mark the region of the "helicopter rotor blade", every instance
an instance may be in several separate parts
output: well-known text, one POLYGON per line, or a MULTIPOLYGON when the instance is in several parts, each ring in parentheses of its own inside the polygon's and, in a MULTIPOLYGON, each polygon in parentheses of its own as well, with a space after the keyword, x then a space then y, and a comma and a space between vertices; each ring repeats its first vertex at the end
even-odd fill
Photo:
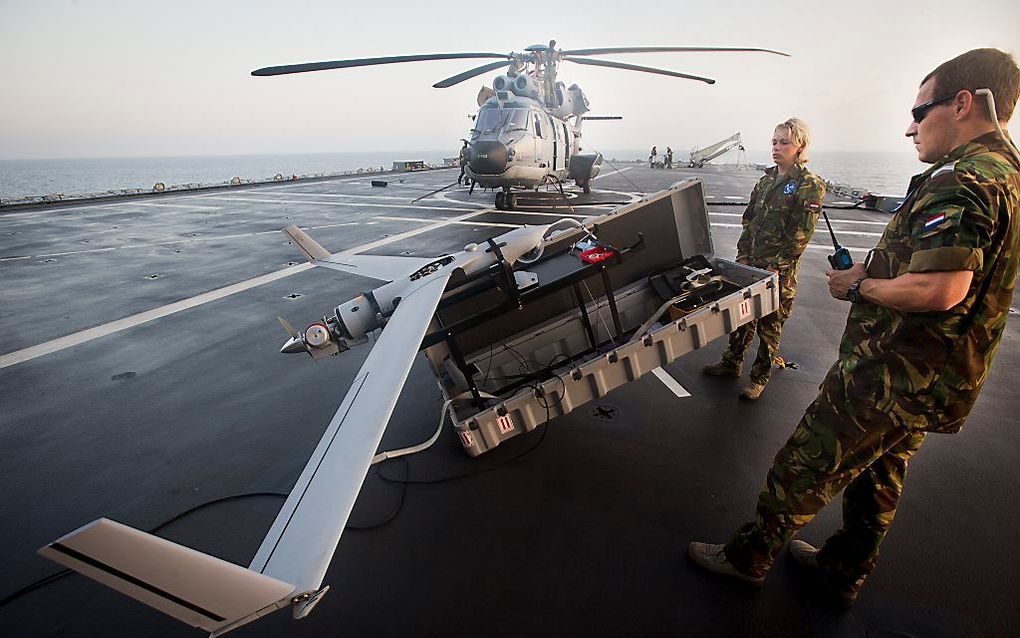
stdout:
POLYGON ((576 58, 567 56, 563 56, 561 59, 579 64, 606 67, 664 75, 686 79, 696 80, 711 84, 715 83, 714 79, 674 71, 605 60, 595 60, 584 58, 576 58))
POLYGON ((475 53, 445 53, 406 55, 331 61, 315 62, 266 67, 251 71, 251 76, 269 76, 325 70, 408 62, 435 60, 485 58, 497 58, 509 60, 511 55, 504 53, 473 52, 475 53))
POLYGON ((499 68, 509 66, 510 62, 500 61, 480 66, 450 77, 434 84, 432 88, 447 88, 469 79, 499 68))
POLYGON ((654 46, 652 47, 609 47, 567 50, 561 51, 562 55, 584 56, 591 55, 633 53, 669 52, 761 52, 790 57, 790 54, 770 49, 734 47, 684 47, 654 46))

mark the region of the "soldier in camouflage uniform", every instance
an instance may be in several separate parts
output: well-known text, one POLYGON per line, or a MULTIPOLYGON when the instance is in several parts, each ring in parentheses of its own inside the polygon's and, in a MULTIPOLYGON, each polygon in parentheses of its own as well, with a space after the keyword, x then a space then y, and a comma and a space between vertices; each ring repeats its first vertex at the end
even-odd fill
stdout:
POLYGON ((820 392, 773 463, 759 497, 754 521, 741 527, 725 546, 691 542, 688 555, 701 567, 759 585, 784 544, 838 493, 843 492, 843 527, 819 550, 800 540, 790 541, 789 551, 796 562, 807 567, 838 604, 850 605, 875 565, 881 541, 892 523, 908 463, 929 432, 958 433, 978 396, 1002 336, 1020 259, 1020 154, 998 127, 1009 120, 1020 92, 1020 71, 1011 56, 995 49, 976 49, 947 62, 924 78, 906 135, 914 140, 920 160, 934 165, 912 179, 906 200, 894 214, 867 264, 828 273, 831 295, 853 302, 836 361, 820 386, 820 392), (994 93, 995 111, 989 109, 983 87, 994 93))
POLYGON ((777 125, 772 141, 773 158, 776 162, 754 186, 742 219, 743 229, 737 244, 736 261, 779 274, 779 307, 776 312, 741 326, 731 334, 728 347, 720 363, 704 367, 704 372, 709 375, 739 377, 745 355, 757 331, 760 341, 757 355, 751 369, 750 384, 741 392, 741 397, 751 400, 758 398, 769 380, 773 361, 778 352, 782 326, 792 313, 796 292, 799 261, 814 231, 825 193, 825 183, 806 168, 809 135, 806 125, 796 117, 777 125))

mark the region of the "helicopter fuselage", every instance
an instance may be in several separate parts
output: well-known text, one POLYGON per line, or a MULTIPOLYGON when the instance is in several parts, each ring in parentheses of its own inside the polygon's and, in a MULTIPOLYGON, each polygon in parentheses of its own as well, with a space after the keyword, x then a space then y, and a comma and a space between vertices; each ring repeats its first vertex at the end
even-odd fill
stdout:
MULTIPOLYGON (((580 117, 587 109, 587 102, 577 86, 567 89, 561 85, 555 86, 556 96, 554 108, 548 107, 540 97, 541 93, 530 76, 499 76, 492 91, 484 98, 475 119, 466 153, 466 175, 477 184, 487 188, 501 189, 508 197, 514 188, 528 189, 572 179, 587 192, 590 180, 597 175, 601 162, 599 155, 580 156, 580 117)), ((497 207, 513 208, 514 199, 497 194, 497 207)))
POLYGON ((553 181, 567 179, 567 169, 570 157, 578 152, 578 132, 566 121, 556 117, 535 100, 515 96, 512 100, 502 102, 492 97, 477 113, 469 142, 467 175, 480 185, 491 188, 504 187, 532 188, 553 181))

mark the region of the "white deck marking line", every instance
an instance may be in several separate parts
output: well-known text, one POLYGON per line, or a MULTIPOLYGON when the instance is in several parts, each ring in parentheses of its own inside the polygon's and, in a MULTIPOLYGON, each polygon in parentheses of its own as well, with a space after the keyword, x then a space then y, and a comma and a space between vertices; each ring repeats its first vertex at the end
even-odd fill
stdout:
MULTIPOLYGON (((303 263, 241 282, 141 313, 20 350, 0 355, 0 369, 21 363, 130 328, 160 318, 185 310, 307 270, 315 266, 309 263, 303 263)), ((468 215, 460 216, 371 242, 337 253, 339 255, 350 255, 376 248, 446 226, 452 223, 462 221, 478 213, 474 212, 468 215)))
POLYGON ((430 225, 408 231, 394 235, 350 249, 335 254, 341 255, 351 255, 374 249, 385 245, 434 230, 442 228, 455 222, 463 221, 482 212, 488 212, 483 210, 451 218, 446 218, 442 221, 430 224, 430 225))
MULTIPOLYGON (((15 259, 34 258, 43 258, 105 252, 123 249, 130 249, 211 241, 227 240, 254 236, 275 234, 281 232, 278 230, 270 230, 239 234, 197 237, 139 244, 129 244, 121 246, 80 250, 20 257, 15 259)), ((357 222, 346 222, 309 227, 310 230, 345 226, 354 226, 361 225, 357 222)))
POLYGON ((312 193, 290 192, 288 193, 269 193, 273 195, 299 196, 310 197, 341 198, 356 198, 380 200, 397 201, 413 206, 407 196, 376 195, 372 194, 324 193, 312 193))
POLYGON ((603 177, 610 176, 629 170, 634 167, 623 167, 625 168, 617 169, 610 173, 606 174, 601 173, 597 176, 591 179, 594 181, 603 177))
POLYGON ((174 212, 185 212, 201 210, 221 210, 223 206, 207 206, 195 204, 183 203, 178 204, 164 203, 120 202, 116 203, 94 204, 84 206, 66 207, 14 213, 0 213, 0 221, 15 218, 22 218, 55 213, 81 211, 86 212, 98 212, 109 213, 110 211, 101 210, 109 207, 136 206, 154 206, 187 209, 174 212))
MULTIPOLYGON (((832 253, 833 249, 831 244, 817 243, 811 243, 805 248, 813 250, 820 250, 832 253)), ((859 251, 865 254, 871 250, 874 246, 868 247, 842 246, 852 251, 859 251)))
POLYGON ((578 217, 585 218, 592 217, 579 213, 554 213, 534 212, 514 210, 504 210, 495 212, 510 215, 535 216, 541 216, 546 217, 550 216, 567 217, 578 217))
MULTIPOLYGON (((498 227, 517 228, 522 226, 518 224, 491 222, 484 222, 467 220, 465 221, 450 221, 450 225, 461 225, 484 226, 498 227)), ((386 216, 378 216, 373 219, 380 219, 388 221, 411 221, 425 223, 432 223, 436 220, 429 219, 408 217, 386 216)))
POLYGON ((55 253, 37 255, 33 257, 40 258, 57 257, 87 253, 110 252, 118 249, 115 247, 107 247, 105 248, 85 249, 77 251, 70 251, 55 253))
POLYGON ((228 201, 277 204, 321 205, 347 207, 378 208, 408 208, 420 210, 455 211, 477 210, 463 207, 418 206, 410 204, 392 204, 324 201, 304 200, 264 199, 219 196, 206 198, 228 201))
POLYGON ((652 370, 652 372, 663 384, 668 389, 679 398, 691 397, 691 394, 687 390, 661 367, 657 367, 652 370))
POLYGON ((734 200, 742 200, 746 198, 742 196, 741 196, 724 196, 725 199, 734 200))
POLYGON ((236 293, 295 274, 314 267, 311 263, 304 263, 231 285, 161 307, 147 311, 34 346, 0 356, 0 369, 24 362, 102 337, 200 305, 223 298, 236 293))
POLYGON ((116 204, 114 205, 134 205, 160 207, 185 207, 191 209, 198 209, 219 210, 223 208, 220 206, 207 206, 196 204, 190 204, 186 203, 182 204, 176 204, 165 202, 125 202, 116 204))
MULTIPOLYGON (((889 222, 861 220, 856 220, 839 217, 829 216, 830 221, 834 223, 840 222, 844 223, 853 224, 877 225, 885 227, 889 222)), ((742 213, 731 213, 710 211, 708 215, 712 216, 735 217, 740 218, 744 217, 742 213)))
POLYGON ((30 256, 11 256, 7 257, 0 257, 0 261, 11 261, 15 260, 28 259, 33 258, 30 256))
MULTIPOLYGON (((851 235, 871 237, 881 237, 883 233, 879 233, 860 231, 841 230, 840 235, 851 235)), ((714 228, 742 228, 742 224, 731 224, 727 223, 711 222, 711 226, 714 228)))

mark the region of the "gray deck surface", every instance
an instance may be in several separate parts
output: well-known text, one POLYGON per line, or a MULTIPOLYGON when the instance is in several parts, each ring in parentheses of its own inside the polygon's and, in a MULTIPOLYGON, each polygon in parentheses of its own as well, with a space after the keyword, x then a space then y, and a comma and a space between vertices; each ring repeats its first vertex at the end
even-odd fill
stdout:
MULTIPOLYGON (((737 401, 743 381, 705 378, 699 371, 725 347, 721 339, 680 359, 667 369, 693 396, 678 399, 651 374, 598 401, 609 420, 582 408, 476 459, 467 459, 449 428, 431 450, 370 472, 350 524, 368 527, 400 510, 393 522, 375 530, 345 532, 326 579, 333 589, 307 619, 294 621, 286 609, 236 631, 233 636, 734 636, 943 637, 1017 635, 1020 508, 1016 462, 1020 455, 1015 388, 1020 368, 1020 327, 1012 319, 984 392, 962 435, 930 437, 912 463, 905 495, 878 567, 852 612, 836 613, 821 605, 782 556, 760 592, 700 572, 683 557, 689 540, 721 541, 750 516, 769 461, 792 430, 833 359, 848 306, 829 297, 824 283, 828 237, 821 225, 802 263, 796 312, 785 328, 781 354, 800 368, 778 370, 760 402, 737 401), (464 479, 406 488, 379 478, 431 480, 497 467, 464 479)), ((377 254, 432 256, 505 231, 508 224, 545 223, 560 217, 494 211, 489 193, 460 191, 410 204, 410 200, 454 180, 453 170, 388 176, 389 188, 373 188, 366 176, 0 213, 0 518, 0 598, 60 569, 34 550, 100 515, 147 530, 204 501, 235 494, 289 491, 367 353, 367 345, 323 363, 277 353, 285 337, 276 315, 302 326, 376 282, 328 270, 293 268, 301 259, 278 230, 296 222, 333 252, 366 245, 377 254), (15 364, 12 353, 135 315, 289 267, 291 275, 145 322, 134 323, 15 364)), ((15 636, 201 636, 197 631, 75 574, 0 607, 0 634, 15 636)), ((626 192, 655 191, 690 175, 705 178, 717 254, 733 257, 742 206, 758 173, 722 168, 663 171, 627 164, 594 182, 602 201, 627 201, 626 192)), ((162 529, 161 536, 247 566, 284 498, 255 495, 203 508, 162 529)), ((442 400, 423 358, 419 357, 383 442, 384 450, 416 443, 432 434, 442 400)), ((876 242, 887 215, 830 208, 837 232, 858 260, 876 242)), ((840 505, 834 502, 801 535, 818 544, 838 526, 840 505)), ((578 207, 580 216, 609 210, 578 207)))

